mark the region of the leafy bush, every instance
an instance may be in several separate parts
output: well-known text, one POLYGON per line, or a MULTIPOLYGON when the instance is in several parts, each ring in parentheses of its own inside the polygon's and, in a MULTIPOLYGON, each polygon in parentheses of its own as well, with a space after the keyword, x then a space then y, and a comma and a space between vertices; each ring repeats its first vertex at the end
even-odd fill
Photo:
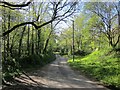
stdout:
POLYGON ((34 65, 39 65, 37 64, 41 65, 42 63, 41 64, 42 60, 42 55, 34 55, 36 54, 33 55, 21 57, 22 58, 18 59, 17 60, 22 68, 29 68, 33 66, 34 65))
POLYGON ((34 68, 39 67, 37 66, 41 67, 47 64, 48 63, 53 62, 51 61, 55 60, 56 57, 55 56, 53 53, 50 53, 46 54, 36 55, 36 54, 28 56, 23 56, 20 58, 18 58, 14 59, 10 57, 6 58, 7 59, 2 61, 3 68, 2 66, 3 72, 3 77, 6 81, 10 81, 14 79, 13 78, 20 75, 21 74, 21 70, 23 69, 34 68))
POLYGON ((74 53, 76 55, 84 56, 88 54, 89 53, 81 50, 79 50, 74 53))
POLYGON ((54 60, 55 60, 55 55, 52 53, 48 53, 46 54, 42 54, 38 55, 34 54, 29 56, 25 56, 17 60, 22 68, 29 68, 35 66, 33 67, 37 66, 40 66, 41 67, 46 64, 54 60))
POLYGON ((15 77, 20 75, 19 72, 20 74, 19 66, 18 62, 14 61, 16 60, 10 57, 9 57, 7 58, 5 59, 7 60, 3 60, 2 63, 2 69, 3 77, 6 81, 10 81, 15 77))

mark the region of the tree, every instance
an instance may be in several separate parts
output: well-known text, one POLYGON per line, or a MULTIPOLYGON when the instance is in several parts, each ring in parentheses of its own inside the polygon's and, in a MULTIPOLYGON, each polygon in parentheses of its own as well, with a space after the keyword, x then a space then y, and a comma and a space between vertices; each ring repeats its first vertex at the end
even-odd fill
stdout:
POLYGON ((12 10, 18 9, 22 9, 20 8, 25 7, 29 5, 33 0, 28 1, 27 3, 17 4, 12 4, 8 2, 4 1, 0 1, 0 3, 3 5, 0 5, 0 6, 8 8, 12 10))
POLYGON ((19 54, 18 52, 19 57, 21 54, 21 50, 22 42, 25 30, 26 30, 26 26, 24 26, 23 31, 22 30, 20 37, 21 35, 19 42, 19 52, 18 50, 19 54))
MULTIPOLYGON (((29 0, 31 1, 15 4, 16 3, 12 3, 0 1, 0 8, 4 8, 0 10, 2 10, 2 13, 0 17, 2 17, 2 27, 3 33, 4 49, 2 50, 3 56, 4 57, 2 61, 3 65, 3 79, 7 80, 8 79, 13 78, 15 77, 17 72, 19 71, 22 66, 23 68, 23 64, 25 64, 25 65, 29 63, 34 64, 38 62, 39 62, 40 65, 43 60, 44 56, 49 54, 47 51, 52 51, 56 46, 56 42, 55 40, 56 36, 54 30, 55 26, 60 22, 63 21, 72 15, 73 15, 76 10, 76 7, 77 3, 75 2, 69 2, 68 0, 64 1, 64 0, 56 2, 54 2, 52 1, 47 3, 43 2, 37 2, 39 3, 31 2, 34 0, 29 0), (36 61, 36 57, 40 59, 36 61), (51 22, 52 24, 50 28, 50 26, 51 22), (46 33, 45 31, 47 31, 47 35, 46 33), (41 61, 41 56, 42 58, 42 60, 41 61)), ((49 55, 53 55, 53 56, 55 55, 51 54, 49 55)))
POLYGON ((23 26, 27 24, 29 24, 33 25, 35 29, 41 28, 42 27, 56 20, 56 19, 60 19, 61 17, 64 18, 62 17, 67 17, 71 15, 75 12, 76 8, 75 7, 77 3, 75 2, 70 2, 64 1, 66 2, 62 1, 57 1, 59 2, 51 2, 50 5, 51 3, 50 7, 52 4, 52 12, 53 12, 51 17, 49 18, 51 19, 39 25, 36 24, 37 20, 40 20, 38 18, 40 17, 36 18, 37 19, 31 22, 25 22, 18 24, 14 26, 10 29, 4 33, 3 32, 3 36, 4 36, 10 33, 17 28, 21 26, 23 26), (64 7, 66 9, 64 13, 64 7), (60 14, 61 11, 62 14, 60 14))
POLYGON ((86 5, 86 9, 94 13, 95 14, 101 19, 102 23, 102 31, 108 39, 110 45, 114 48, 116 48, 117 45, 119 41, 120 35, 119 33, 114 34, 114 32, 116 32, 115 28, 116 28, 114 25, 117 15, 116 10, 115 12, 115 8, 113 4, 109 2, 101 3, 103 2, 96 2, 94 3, 89 3, 86 5))
POLYGON ((85 24, 86 19, 85 21, 86 16, 82 14, 84 13, 83 12, 81 13, 80 14, 75 20, 75 40, 78 47, 78 51, 81 50, 82 50, 82 39, 83 35, 82 34, 82 30, 84 29, 86 22, 85 24))

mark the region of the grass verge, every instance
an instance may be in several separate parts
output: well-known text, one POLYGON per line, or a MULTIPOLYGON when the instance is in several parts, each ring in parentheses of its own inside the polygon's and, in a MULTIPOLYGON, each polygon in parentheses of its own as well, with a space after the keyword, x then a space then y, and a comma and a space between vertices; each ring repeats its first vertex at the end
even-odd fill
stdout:
POLYGON ((84 72, 85 74, 90 76, 104 84, 106 86, 111 86, 117 89, 118 87, 120 90, 120 58, 119 60, 120 56, 115 53, 117 52, 111 52, 108 50, 97 50, 92 53, 84 57, 79 57, 75 58, 75 59, 74 63, 72 59, 68 60, 69 65, 74 69, 84 72))

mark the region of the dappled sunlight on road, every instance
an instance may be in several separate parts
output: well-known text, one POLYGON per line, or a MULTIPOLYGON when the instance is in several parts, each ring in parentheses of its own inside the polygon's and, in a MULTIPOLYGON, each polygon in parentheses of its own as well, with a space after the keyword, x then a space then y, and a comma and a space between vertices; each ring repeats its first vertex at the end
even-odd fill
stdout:
POLYGON ((28 73, 31 78, 35 81, 34 83, 29 80, 26 79, 28 78, 23 77, 25 78, 21 80, 25 80, 23 81, 26 82, 30 84, 35 84, 35 82, 36 82, 41 85, 43 86, 41 87, 56 88, 92 88, 92 90, 97 90, 98 88, 102 88, 104 90, 109 90, 107 89, 101 85, 99 85, 95 82, 88 79, 78 73, 74 72, 67 64, 67 59, 64 58, 59 55, 56 55, 57 59, 53 62, 51 64, 47 65, 44 67, 38 70, 28 73))

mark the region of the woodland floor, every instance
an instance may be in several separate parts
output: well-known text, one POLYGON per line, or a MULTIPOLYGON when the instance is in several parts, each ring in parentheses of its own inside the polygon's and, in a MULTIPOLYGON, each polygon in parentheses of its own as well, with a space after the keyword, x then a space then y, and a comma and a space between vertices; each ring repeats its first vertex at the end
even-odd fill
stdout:
POLYGON ((53 62, 47 65, 40 69, 35 70, 31 72, 26 73, 35 81, 30 80, 29 78, 24 75, 23 74, 20 78, 16 78, 17 81, 19 81, 21 82, 16 85, 11 86, 7 87, 5 87, 1 90, 67 90, 65 89, 70 90, 110 90, 106 88, 98 83, 99 82, 92 81, 84 76, 79 72, 73 71, 69 66, 68 64, 67 66, 67 59, 63 57, 59 56, 61 55, 56 55, 57 59, 53 62))

